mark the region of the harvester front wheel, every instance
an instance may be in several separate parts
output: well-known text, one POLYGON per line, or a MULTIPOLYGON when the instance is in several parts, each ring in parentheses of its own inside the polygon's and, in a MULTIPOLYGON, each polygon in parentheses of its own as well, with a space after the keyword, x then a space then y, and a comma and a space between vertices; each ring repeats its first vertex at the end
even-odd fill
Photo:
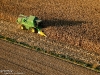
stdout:
POLYGON ((31 32, 35 33, 35 29, 34 28, 30 28, 31 32))

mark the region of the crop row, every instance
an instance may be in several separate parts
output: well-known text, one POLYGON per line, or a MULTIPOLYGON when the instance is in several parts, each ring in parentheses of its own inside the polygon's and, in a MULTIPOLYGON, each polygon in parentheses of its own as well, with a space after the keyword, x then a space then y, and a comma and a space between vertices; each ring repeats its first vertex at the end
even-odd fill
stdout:
POLYGON ((36 46, 31 46, 28 44, 24 42, 17 42, 16 39, 14 39, 0 35, 0 39, 2 39, 10 42, 14 44, 20 45, 21 46, 26 47, 33 50, 33 49, 38 52, 44 53, 45 54, 50 55, 57 58, 67 61, 71 63, 73 63, 79 65, 80 65, 87 68, 95 71, 100 72, 100 65, 97 65, 94 67, 95 64, 85 63, 84 61, 70 57, 69 55, 59 54, 58 54, 54 51, 48 51, 36 46))

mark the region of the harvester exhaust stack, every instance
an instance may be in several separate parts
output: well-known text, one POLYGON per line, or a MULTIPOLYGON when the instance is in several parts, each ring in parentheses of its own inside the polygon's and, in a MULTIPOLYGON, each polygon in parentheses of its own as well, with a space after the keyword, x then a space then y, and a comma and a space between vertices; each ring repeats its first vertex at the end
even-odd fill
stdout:
POLYGON ((37 23, 42 22, 42 20, 36 20, 37 23))

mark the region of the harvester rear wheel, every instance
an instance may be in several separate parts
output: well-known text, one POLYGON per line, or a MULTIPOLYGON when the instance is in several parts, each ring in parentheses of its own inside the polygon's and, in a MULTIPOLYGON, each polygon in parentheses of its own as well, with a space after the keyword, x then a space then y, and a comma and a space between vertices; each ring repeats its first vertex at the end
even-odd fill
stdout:
POLYGON ((22 24, 20 28, 23 30, 25 29, 25 25, 24 27, 22 24))
POLYGON ((35 33, 35 29, 34 28, 30 28, 31 32, 35 33))

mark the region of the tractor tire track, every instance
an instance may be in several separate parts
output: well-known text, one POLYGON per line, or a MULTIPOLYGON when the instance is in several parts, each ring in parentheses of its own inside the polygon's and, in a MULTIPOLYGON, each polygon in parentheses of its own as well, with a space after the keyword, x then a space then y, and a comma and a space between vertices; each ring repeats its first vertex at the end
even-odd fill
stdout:
MULTIPOLYGON (((42 74, 33 70, 31 70, 23 66, 21 66, 12 62, 7 60, 7 59, 0 58, 0 68, 1 72, 3 70, 12 70, 12 73, 17 73, 15 74, 20 73, 21 75, 25 74, 23 75, 29 75, 33 74, 38 75, 42 75, 42 74)), ((3 73, 2 72, 2 74, 3 74, 3 73)), ((4 75, 5 75, 5 74, 4 73, 4 75)))

